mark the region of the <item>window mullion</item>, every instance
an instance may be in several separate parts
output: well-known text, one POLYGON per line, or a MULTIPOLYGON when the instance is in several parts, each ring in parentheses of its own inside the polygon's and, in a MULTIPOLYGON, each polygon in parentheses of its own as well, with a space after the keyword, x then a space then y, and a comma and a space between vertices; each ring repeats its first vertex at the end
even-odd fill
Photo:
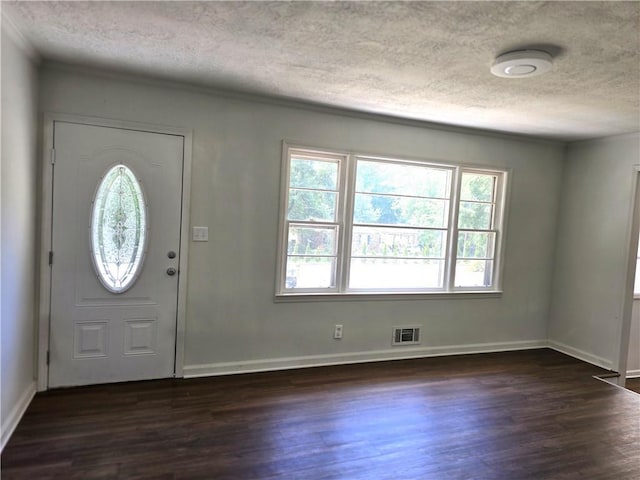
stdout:
POLYGON ((340 226, 339 233, 340 236, 338 246, 337 287, 339 292, 344 293, 348 287, 351 252, 352 226, 354 202, 355 180, 355 159, 353 155, 345 155, 343 162, 341 164, 338 221, 340 226))
POLYGON ((502 283, 501 277, 503 252, 505 212, 506 204, 506 178, 508 174, 504 172, 496 176, 496 181, 494 193, 493 222, 491 226, 496 232, 494 243, 494 252, 493 273, 493 286, 496 288, 500 287, 502 283))
POLYGON ((455 266, 457 257, 458 225, 459 209, 462 174, 462 168, 455 168, 453 177, 450 196, 451 200, 447 249, 446 259, 445 282, 445 291, 451 291, 454 289, 455 273, 455 266))

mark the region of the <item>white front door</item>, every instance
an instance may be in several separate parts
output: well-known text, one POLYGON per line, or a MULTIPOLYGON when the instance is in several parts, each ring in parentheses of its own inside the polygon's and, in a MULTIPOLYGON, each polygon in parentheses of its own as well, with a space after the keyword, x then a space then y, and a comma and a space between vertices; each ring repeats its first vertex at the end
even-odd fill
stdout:
POLYGON ((174 376, 180 247, 182 183, 184 148, 184 137, 180 136, 56 121, 54 125, 54 143, 51 282, 49 387, 80 385, 169 377, 174 376))

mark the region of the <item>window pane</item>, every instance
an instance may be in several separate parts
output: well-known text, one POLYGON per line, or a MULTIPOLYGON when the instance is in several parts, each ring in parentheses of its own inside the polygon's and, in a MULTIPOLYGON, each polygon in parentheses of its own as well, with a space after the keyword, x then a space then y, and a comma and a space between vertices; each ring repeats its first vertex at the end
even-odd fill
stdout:
POLYGON ((492 221, 493 205, 489 204, 469 202, 460 202, 458 227, 465 229, 492 229, 492 221))
POLYGON ((338 162, 304 159, 292 157, 290 165, 290 187, 297 187, 318 189, 325 190, 337 190, 338 166, 338 162))
POLYGON ((335 255, 336 239, 337 229, 334 227, 321 227, 290 225, 288 235, 288 255, 320 256, 331 255, 335 255))
POLYGON ((439 288, 443 286, 444 266, 444 260, 421 260, 391 259, 369 258, 371 259, 353 258, 351 264, 349 287, 355 289, 380 289, 439 288))
POLYGON ((437 230, 405 229, 361 227, 354 227, 352 238, 352 257, 393 257, 416 258, 444 258, 446 249, 446 232, 437 230))
POLYGON ((461 200, 467 200, 485 202, 493 202, 496 179, 494 175, 471 173, 462 173, 461 196, 461 200))
POLYGON ((491 232, 459 232, 458 239, 458 246, 457 255, 459 259, 470 258, 493 258, 495 233, 491 232))
POLYGON ((385 162, 378 162, 357 160, 356 192, 381 193, 443 198, 449 198, 449 186, 450 170, 411 165, 385 162))
POLYGON ((287 260, 285 286, 290 289, 297 288, 331 288, 335 287, 335 281, 336 261, 335 257, 322 257, 288 256, 287 260))
POLYGON ((92 209, 91 229, 91 244, 93 263, 99 278, 104 287, 114 293, 123 293, 132 286, 142 266, 147 230, 145 199, 141 187, 132 171, 124 164, 114 165, 105 175, 98 186, 92 209))
POLYGON ((492 280, 493 260, 459 260, 456 262, 455 281, 455 287, 490 287, 492 284, 492 280))
POLYGON ((336 216, 337 192, 318 191, 291 189, 289 193, 289 201, 287 219, 292 220, 317 221, 335 221, 336 216))
POLYGON ((401 225, 423 227, 446 227, 448 218, 448 201, 418 198, 412 198, 392 196, 386 196, 367 194, 356 194, 354 208, 354 223, 372 223, 392 225, 401 225))

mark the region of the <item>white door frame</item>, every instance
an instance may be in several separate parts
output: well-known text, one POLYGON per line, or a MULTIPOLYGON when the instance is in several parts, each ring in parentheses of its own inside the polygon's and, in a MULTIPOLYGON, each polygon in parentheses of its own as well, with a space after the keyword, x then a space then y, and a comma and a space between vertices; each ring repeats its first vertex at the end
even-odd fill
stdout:
POLYGON ((622 316, 620 324, 620 331, 618 348, 617 371, 620 375, 617 380, 618 385, 624 386, 626 381, 628 358, 629 351, 633 304, 634 298, 634 287, 636 271, 636 261, 638 249, 640 222, 640 165, 635 165, 633 170, 632 201, 633 202, 630 208, 630 213, 628 233, 626 245, 628 249, 626 252, 627 264, 625 285, 622 302, 622 316))
POLYGON ((51 250, 52 226, 53 165, 54 121, 163 134, 184 136, 182 192, 182 213, 180 233, 180 255, 176 328, 175 377, 183 377, 186 315, 188 255, 189 239, 191 183, 192 147, 192 130, 188 129, 70 114, 52 113, 45 113, 43 120, 42 178, 41 190, 42 194, 40 215, 41 233, 38 316, 37 327, 37 390, 43 391, 48 389, 48 371, 47 354, 49 346, 51 291, 51 270, 48 258, 51 250))

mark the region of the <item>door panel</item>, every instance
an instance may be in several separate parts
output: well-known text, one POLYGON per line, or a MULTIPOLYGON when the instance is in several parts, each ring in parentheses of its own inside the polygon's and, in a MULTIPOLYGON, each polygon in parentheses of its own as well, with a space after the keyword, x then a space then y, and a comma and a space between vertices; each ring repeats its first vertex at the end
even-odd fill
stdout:
MULTIPOLYGON (((174 375, 177 298, 179 275, 167 275, 167 268, 178 268, 180 255, 180 234, 184 138, 179 136, 60 122, 56 122, 54 133, 55 159, 53 180, 52 263, 49 386, 53 387, 170 377, 174 375), (122 293, 113 293, 101 283, 91 256, 91 231, 92 203, 102 178, 114 165, 125 164, 140 182, 146 203, 147 237, 146 249, 140 273, 130 288, 122 293), (169 258, 169 252, 176 252, 175 256, 169 258)), ((129 235, 131 231, 123 227, 121 235, 129 235)))

